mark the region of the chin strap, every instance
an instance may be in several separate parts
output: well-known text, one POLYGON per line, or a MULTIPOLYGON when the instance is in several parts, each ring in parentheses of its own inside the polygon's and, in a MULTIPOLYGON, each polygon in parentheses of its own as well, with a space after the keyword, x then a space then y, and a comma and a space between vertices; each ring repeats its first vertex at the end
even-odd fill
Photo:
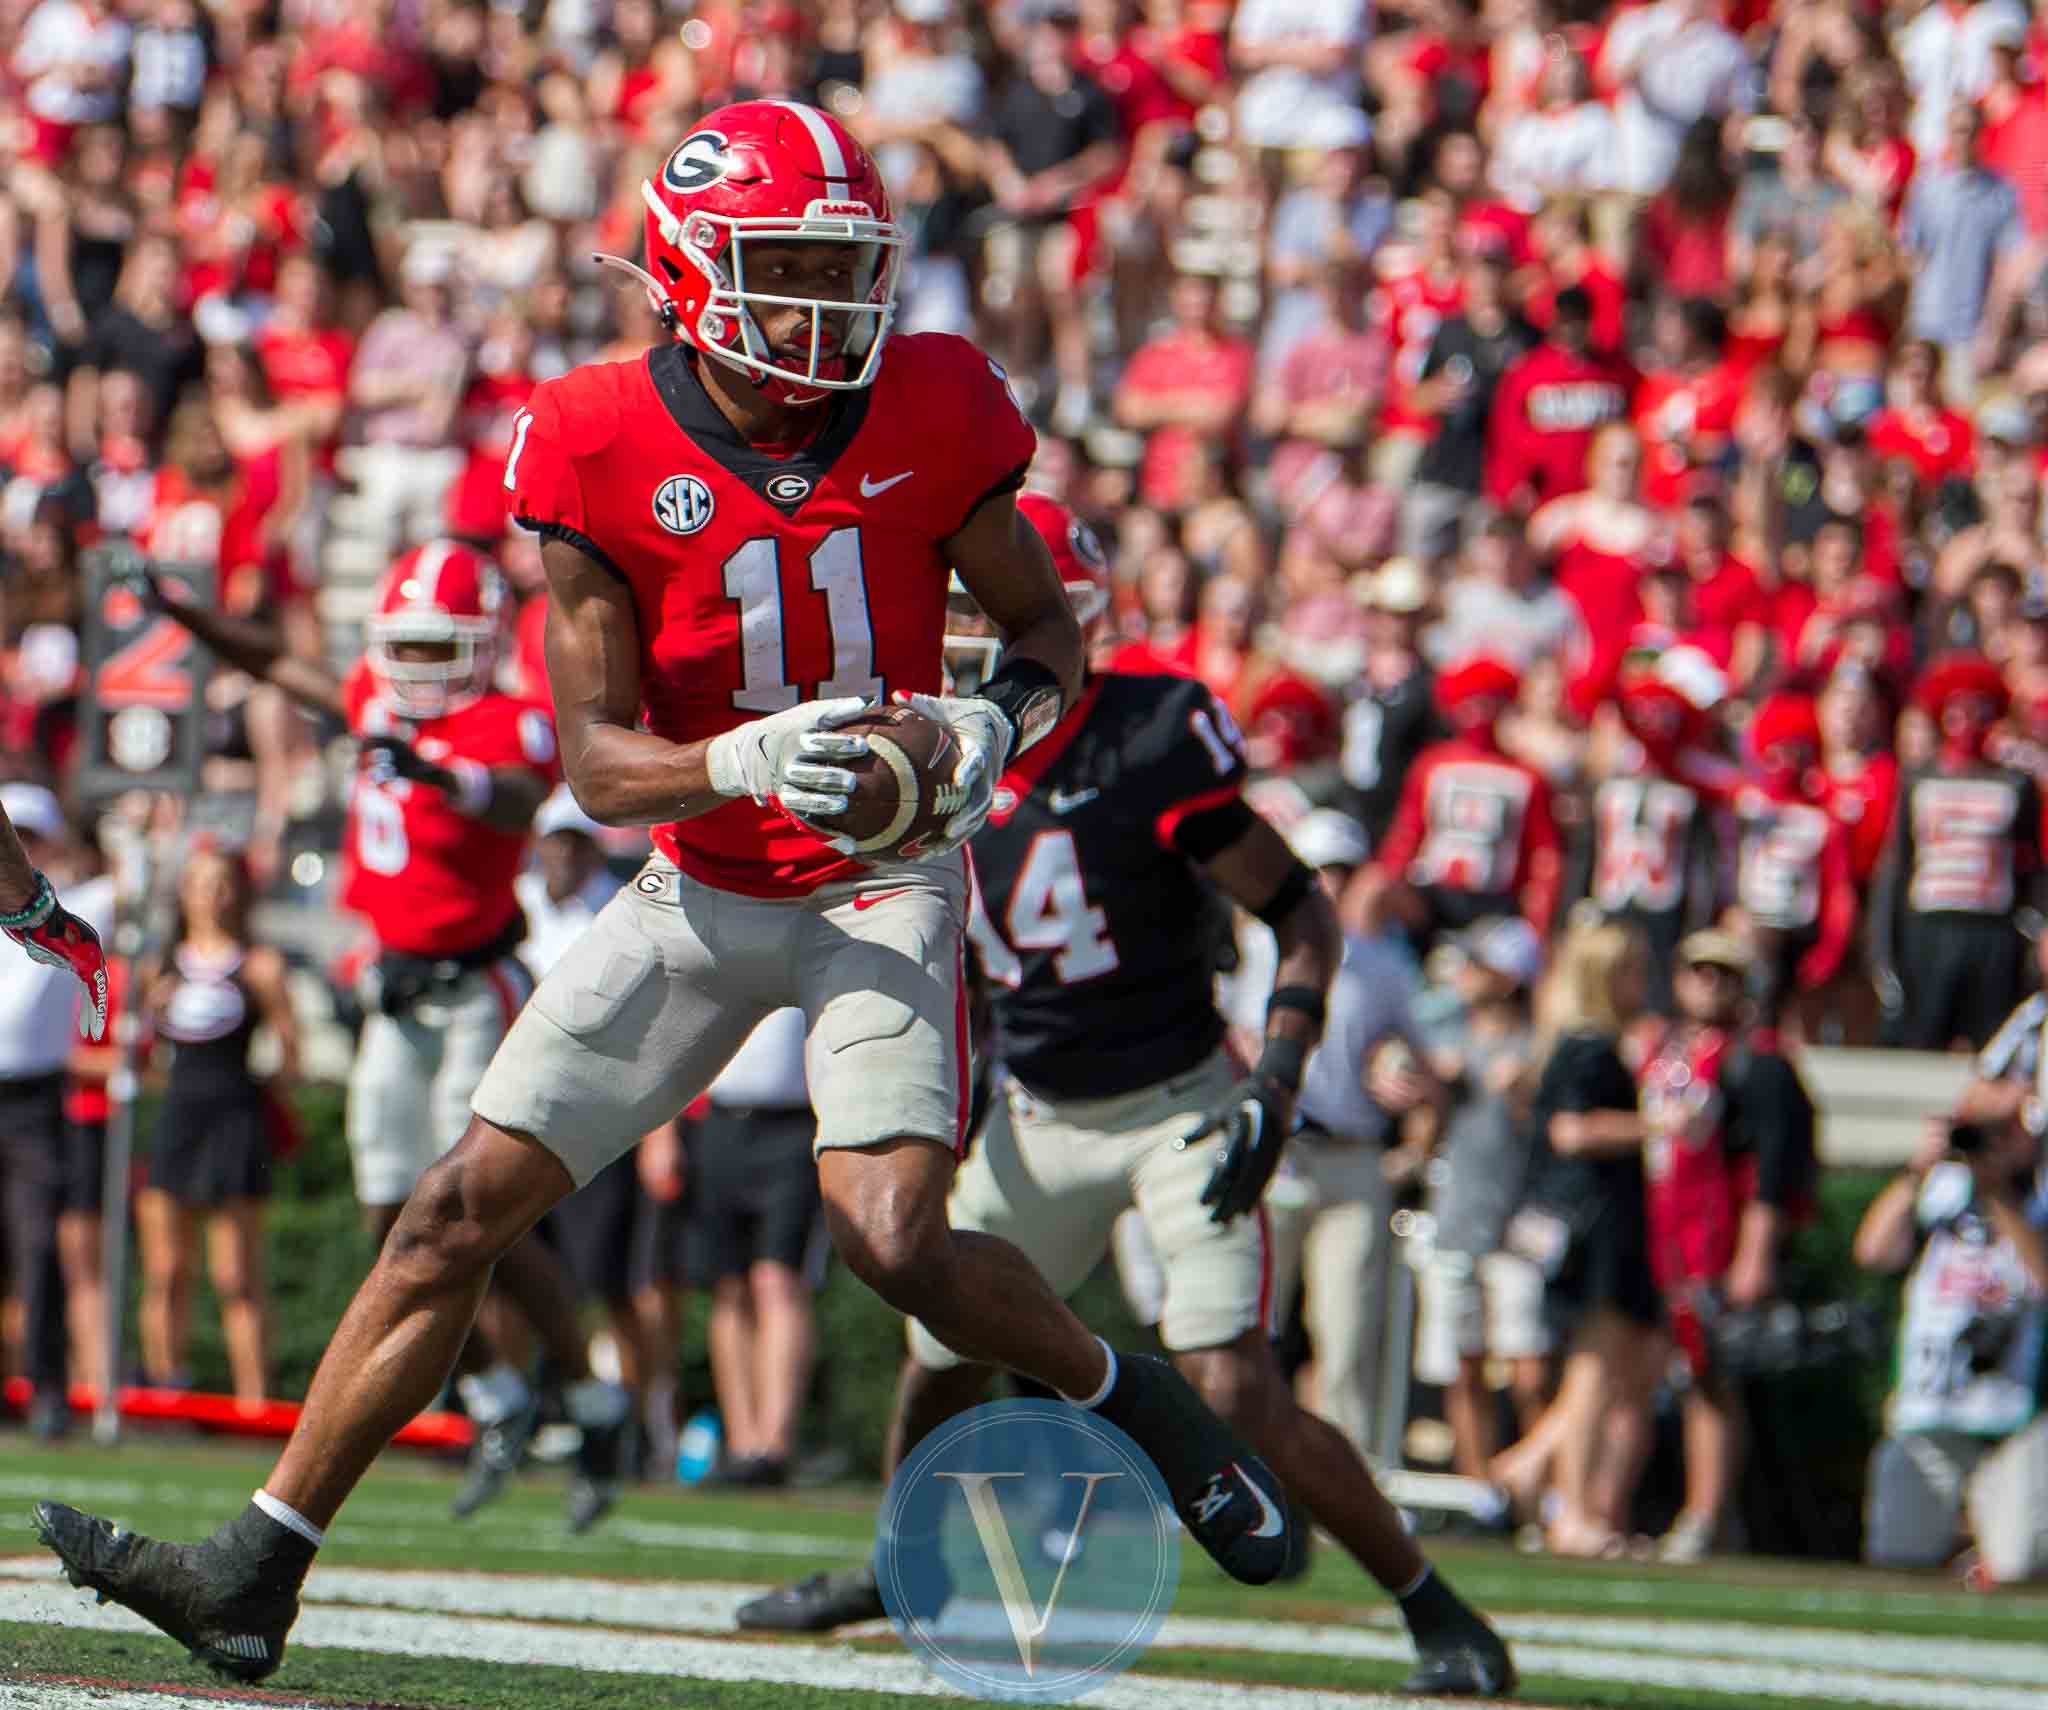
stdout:
POLYGON ((666 291, 655 277, 637 264, 624 258, 600 252, 590 252, 590 260, 624 273, 645 287, 650 304, 664 328, 674 335, 677 329, 678 311, 666 291))

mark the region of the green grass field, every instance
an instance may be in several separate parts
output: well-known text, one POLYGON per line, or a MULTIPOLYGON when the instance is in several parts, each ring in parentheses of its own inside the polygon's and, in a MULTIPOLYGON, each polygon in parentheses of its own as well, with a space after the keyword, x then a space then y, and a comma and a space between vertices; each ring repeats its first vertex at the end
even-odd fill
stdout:
MULTIPOLYGON (((885 1625, 822 1641, 735 1634, 729 1617, 742 1589, 857 1560, 867 1543, 874 1492, 849 1490, 737 1496, 635 1491, 593 1536, 573 1540, 562 1529, 559 1482, 539 1473, 469 1524, 445 1520, 454 1469, 407 1456, 388 1457, 332 1530, 286 1665, 261 1693, 228 1693, 163 1638, 65 1586, 29 1532, 30 1501, 54 1495, 153 1534, 196 1538, 243 1504, 269 1464, 263 1449, 138 1438, 116 1451, 75 1444, 44 1451, 0 1437, 0 1703, 161 1710, 210 1698, 329 1705, 516 1707, 520 1710, 872 1710, 953 1695, 905 1652, 885 1625)), ((1500 1619, 1517 1646, 1527 1703, 1654 1710, 1731 1710, 1738 1705, 2048 1710, 2048 1594, 2012 1591, 1981 1597, 1940 1580, 1726 1558, 1693 1570, 1526 1559, 1502 1547, 1445 1546, 1435 1555, 1460 1589, 1500 1619)), ((1349 1559, 1323 1548, 1308 1579, 1266 1592, 1236 1587, 1190 1548, 1172 1621, 1136 1671, 1087 1700, 1112 1709, 1359 1710, 1378 1704, 1406 1671, 1407 1646, 1384 1601, 1349 1559)))

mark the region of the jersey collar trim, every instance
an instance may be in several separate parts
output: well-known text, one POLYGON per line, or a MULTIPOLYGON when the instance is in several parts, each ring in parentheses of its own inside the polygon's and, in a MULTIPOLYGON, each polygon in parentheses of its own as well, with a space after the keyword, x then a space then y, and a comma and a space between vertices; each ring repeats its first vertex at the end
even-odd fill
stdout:
POLYGON ((795 515, 814 494, 864 424, 873 389, 835 393, 830 401, 818 407, 826 414, 823 428, 810 442, 789 457, 776 457, 747 442, 721 413, 701 385, 685 346, 674 342, 651 350, 646 360, 646 374, 672 420, 691 442, 769 505, 787 515, 795 515), (771 483, 788 491, 797 485, 789 477, 801 477, 803 484, 793 497, 779 497, 770 490, 771 483))
POLYGON ((1091 676, 1073 707, 1066 712, 1055 727, 1006 771, 1001 782, 1002 789, 1014 797, 1007 807, 999 805, 990 815, 996 824, 1005 823, 1038 785, 1083 727, 1101 691, 1102 679, 1091 676))

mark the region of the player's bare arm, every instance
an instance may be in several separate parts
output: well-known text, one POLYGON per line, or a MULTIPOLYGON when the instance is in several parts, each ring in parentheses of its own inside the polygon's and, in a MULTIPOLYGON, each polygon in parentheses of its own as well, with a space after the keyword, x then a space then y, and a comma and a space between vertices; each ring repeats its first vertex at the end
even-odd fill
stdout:
POLYGON ((1215 1168, 1201 1196, 1215 1222, 1224 1223, 1255 1208, 1276 1168, 1292 1125, 1293 1107, 1311 1049, 1321 1034, 1328 986, 1342 957, 1342 942, 1333 905, 1314 877, 1267 822, 1253 815, 1237 838, 1203 864, 1206 874, 1226 893, 1274 930, 1280 954, 1274 988, 1268 1003, 1264 1048, 1252 1071, 1182 1144, 1220 1139, 1215 1168))
POLYGON ((345 718, 341 681, 322 665, 290 654, 282 630, 262 622, 202 608, 185 600, 177 588, 146 572, 142 591, 145 602, 191 632, 226 664, 273 685, 308 708, 345 718))
POLYGON ((1004 666, 1020 661, 1034 662, 1050 672, 1059 685, 1061 705, 1070 704, 1079 693, 1085 666, 1085 647, 1077 620, 1044 540, 1019 512, 1013 495, 1004 494, 986 500, 944 546, 961 581, 1002 635, 1004 666))
POLYGON ((0 808, 0 913, 17 913, 31 905, 39 887, 38 874, 23 848, 11 822, 0 808))
POLYGON ((699 815, 723 804, 710 779, 705 758, 708 742, 675 743, 638 729, 641 694, 641 645, 637 612, 629 589, 611 572, 568 541, 553 537, 543 540, 542 555, 550 602, 546 632, 546 653, 564 772, 579 805, 602 824, 656 824, 699 815))
MULTIPOLYGON (((1306 871, 1269 822, 1255 816, 1242 836, 1204 864, 1208 877, 1236 903, 1264 919, 1274 929, 1279 955, 1274 991, 1302 988, 1325 994, 1342 958, 1342 937, 1334 907, 1320 884, 1302 888, 1295 875, 1306 871), (1275 903, 1294 898, 1294 907, 1273 919, 1275 903)), ((1320 1020, 1298 1009, 1280 1007, 1269 1014, 1266 1037, 1296 1040, 1306 1049, 1320 1036, 1320 1020)))

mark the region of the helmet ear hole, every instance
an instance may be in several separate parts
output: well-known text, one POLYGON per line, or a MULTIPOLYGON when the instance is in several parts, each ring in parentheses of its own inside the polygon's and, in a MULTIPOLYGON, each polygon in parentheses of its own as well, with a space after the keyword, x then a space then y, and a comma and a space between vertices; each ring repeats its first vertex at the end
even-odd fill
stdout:
POLYGON ((670 284, 680 283, 683 276, 681 270, 668 256, 663 255, 656 258, 657 264, 666 275, 670 284))

